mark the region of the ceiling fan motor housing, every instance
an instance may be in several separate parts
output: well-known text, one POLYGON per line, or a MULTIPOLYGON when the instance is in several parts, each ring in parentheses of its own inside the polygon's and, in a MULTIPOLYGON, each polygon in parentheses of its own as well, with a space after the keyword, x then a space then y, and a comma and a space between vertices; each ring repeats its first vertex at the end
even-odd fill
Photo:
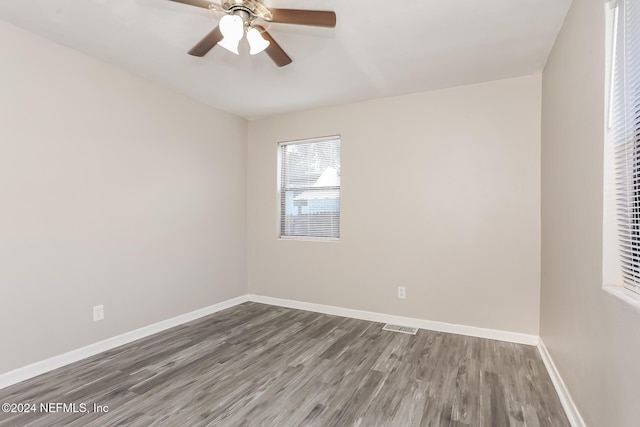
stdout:
POLYGON ((260 18, 268 21, 272 19, 272 14, 269 9, 264 6, 260 0, 223 0, 221 4, 222 9, 228 13, 235 13, 238 11, 244 11, 256 18, 260 18))

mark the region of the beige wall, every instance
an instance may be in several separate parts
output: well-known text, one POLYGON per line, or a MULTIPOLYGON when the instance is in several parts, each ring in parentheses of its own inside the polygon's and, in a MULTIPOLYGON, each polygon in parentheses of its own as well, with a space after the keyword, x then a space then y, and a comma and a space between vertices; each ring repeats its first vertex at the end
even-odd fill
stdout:
POLYGON ((0 361, 0 373, 77 348, 87 344, 246 293, 246 121, 195 102, 119 70, 0 22, 0 253, 0 324, 3 328, 0 361), (92 323, 92 305, 105 304, 106 320, 92 323))
POLYGON ((543 84, 542 145, 542 235, 541 336, 582 415, 589 426, 637 426, 640 418, 640 371, 638 363, 640 352, 640 312, 602 290, 602 211, 604 110, 604 6, 601 0, 574 0, 571 8, 544 71, 543 84))
POLYGON ((525 77, 278 116, 249 123, 248 194, 248 262, 249 292, 256 294, 412 317, 537 335, 539 326, 540 188, 540 114, 541 76, 525 77), (337 243, 286 241, 278 240, 276 166, 277 142, 335 134, 342 135, 342 189, 341 240, 337 243), (407 300, 397 299, 397 287, 406 286, 407 300))

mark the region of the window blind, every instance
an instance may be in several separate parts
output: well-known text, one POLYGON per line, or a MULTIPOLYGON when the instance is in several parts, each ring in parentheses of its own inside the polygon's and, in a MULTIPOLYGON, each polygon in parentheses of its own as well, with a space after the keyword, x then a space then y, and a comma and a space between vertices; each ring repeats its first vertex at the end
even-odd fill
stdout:
POLYGON ((339 136, 322 138, 284 143, 280 143, 280 213, 281 237, 298 237, 339 238, 340 234, 340 149, 341 141, 339 136))
POLYGON ((619 0, 614 11, 614 27, 612 69, 612 109, 609 121, 614 144, 616 191, 616 204, 621 271, 625 287, 640 293, 640 0, 619 0))

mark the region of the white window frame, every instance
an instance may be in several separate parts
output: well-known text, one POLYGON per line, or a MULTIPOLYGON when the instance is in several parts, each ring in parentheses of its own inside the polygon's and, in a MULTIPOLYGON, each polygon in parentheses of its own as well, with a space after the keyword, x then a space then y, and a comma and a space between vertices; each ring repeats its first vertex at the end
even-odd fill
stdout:
POLYGON ((303 144, 326 141, 334 139, 338 139, 341 145, 340 150, 340 156, 342 153, 342 138, 340 134, 324 136, 304 139, 278 142, 277 147, 277 236, 279 240, 286 241, 302 241, 338 243, 342 236, 342 183, 338 188, 340 196, 340 207, 339 218, 340 216, 339 233, 340 237, 297 236, 283 235, 282 183, 282 147, 295 144, 303 144))

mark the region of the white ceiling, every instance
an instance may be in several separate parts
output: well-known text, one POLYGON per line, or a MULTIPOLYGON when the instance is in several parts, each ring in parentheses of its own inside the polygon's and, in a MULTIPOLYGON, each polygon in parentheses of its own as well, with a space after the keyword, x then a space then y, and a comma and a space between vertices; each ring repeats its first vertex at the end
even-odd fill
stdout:
POLYGON ((375 0, 264 0, 265 5, 282 8, 333 10, 337 13, 337 27, 332 29, 276 24, 265 26, 293 60, 292 64, 278 69, 265 53, 251 57, 246 50, 239 57, 217 46, 202 59, 187 55, 187 51, 216 25, 207 10, 165 0, 5 0, 0 2, 0 19, 123 68, 210 105, 249 119, 291 111, 519 76, 541 72, 568 8, 572 0, 410 0, 403 2, 375 0))

